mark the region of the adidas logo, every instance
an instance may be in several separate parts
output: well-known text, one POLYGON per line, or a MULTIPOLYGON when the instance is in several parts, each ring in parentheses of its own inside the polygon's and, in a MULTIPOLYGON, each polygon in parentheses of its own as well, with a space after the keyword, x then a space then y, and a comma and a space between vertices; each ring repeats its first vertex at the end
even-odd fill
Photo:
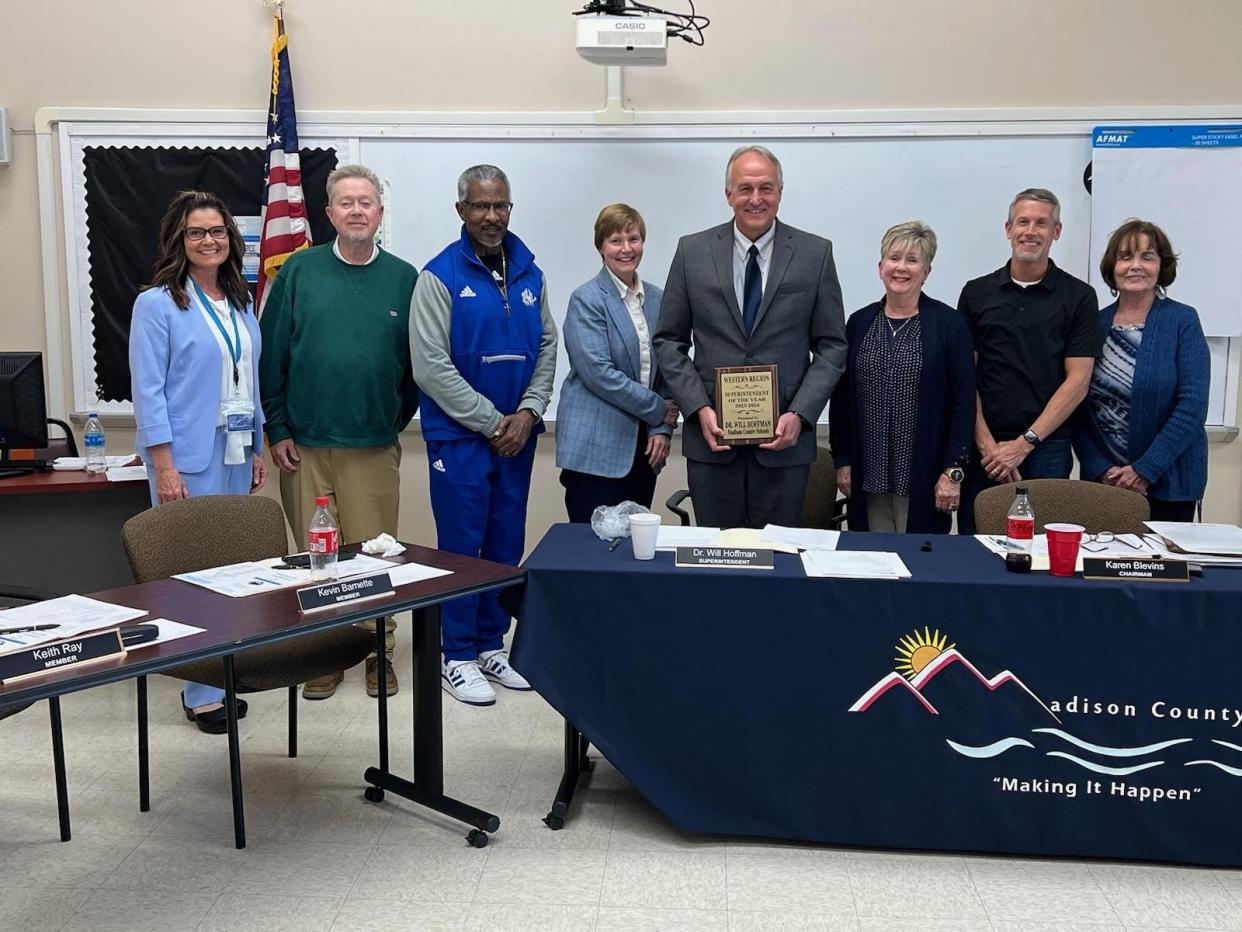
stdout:
POLYGON ((442 473, 446 473, 446 469, 443 463, 442 459, 438 459, 432 463, 432 468, 442 473))
POLYGON ((470 298, 478 296, 469 285, 468 285, 463 288, 459 294, 459 297, 466 298, 470 298))

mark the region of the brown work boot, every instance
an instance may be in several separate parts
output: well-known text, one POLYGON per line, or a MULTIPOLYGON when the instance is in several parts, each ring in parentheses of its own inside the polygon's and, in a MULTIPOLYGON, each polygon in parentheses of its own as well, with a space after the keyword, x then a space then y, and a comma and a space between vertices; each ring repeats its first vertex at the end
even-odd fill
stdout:
MULTIPOLYGON (((366 660, 366 686, 367 694, 373 698, 377 698, 379 694, 379 680, 377 658, 373 656, 366 660)), ((385 658, 385 672, 386 694, 391 697, 399 691, 399 685, 391 661, 385 658)))
POLYGON ((344 677, 344 671, 330 674, 309 681, 304 684, 302 690, 303 698, 309 700, 322 700, 332 697, 344 677))

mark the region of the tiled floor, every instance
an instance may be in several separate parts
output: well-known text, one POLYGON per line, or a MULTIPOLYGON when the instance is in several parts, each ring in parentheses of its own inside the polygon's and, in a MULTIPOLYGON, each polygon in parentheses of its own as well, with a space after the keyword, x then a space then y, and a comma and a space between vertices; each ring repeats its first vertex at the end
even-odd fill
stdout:
MULTIPOLYGON (((390 930, 486 930, 490 932, 647 932, 740 932, 848 930, 856 932, 1059 932, 1154 929, 1242 929, 1242 872, 1115 864, 909 854, 806 847, 687 835, 671 826, 602 761, 565 831, 553 832, 541 824, 559 776, 561 721, 537 695, 504 692, 492 709, 474 709, 445 699, 446 785, 454 795, 501 814, 503 826, 483 851, 466 846, 462 825, 404 803, 369 804, 361 799, 361 771, 375 758, 374 707, 356 669, 333 700, 301 704, 300 757, 285 758, 285 693, 253 695, 242 732, 249 848, 233 849, 225 738, 202 735, 182 718, 172 680, 152 679, 152 812, 138 812, 132 683, 64 698, 74 840, 58 843, 45 704, 0 723, 0 930, 168 930, 386 932, 390 930)), ((397 664, 404 689, 392 706, 393 769, 408 772, 411 747, 409 654, 402 649, 397 664)))

